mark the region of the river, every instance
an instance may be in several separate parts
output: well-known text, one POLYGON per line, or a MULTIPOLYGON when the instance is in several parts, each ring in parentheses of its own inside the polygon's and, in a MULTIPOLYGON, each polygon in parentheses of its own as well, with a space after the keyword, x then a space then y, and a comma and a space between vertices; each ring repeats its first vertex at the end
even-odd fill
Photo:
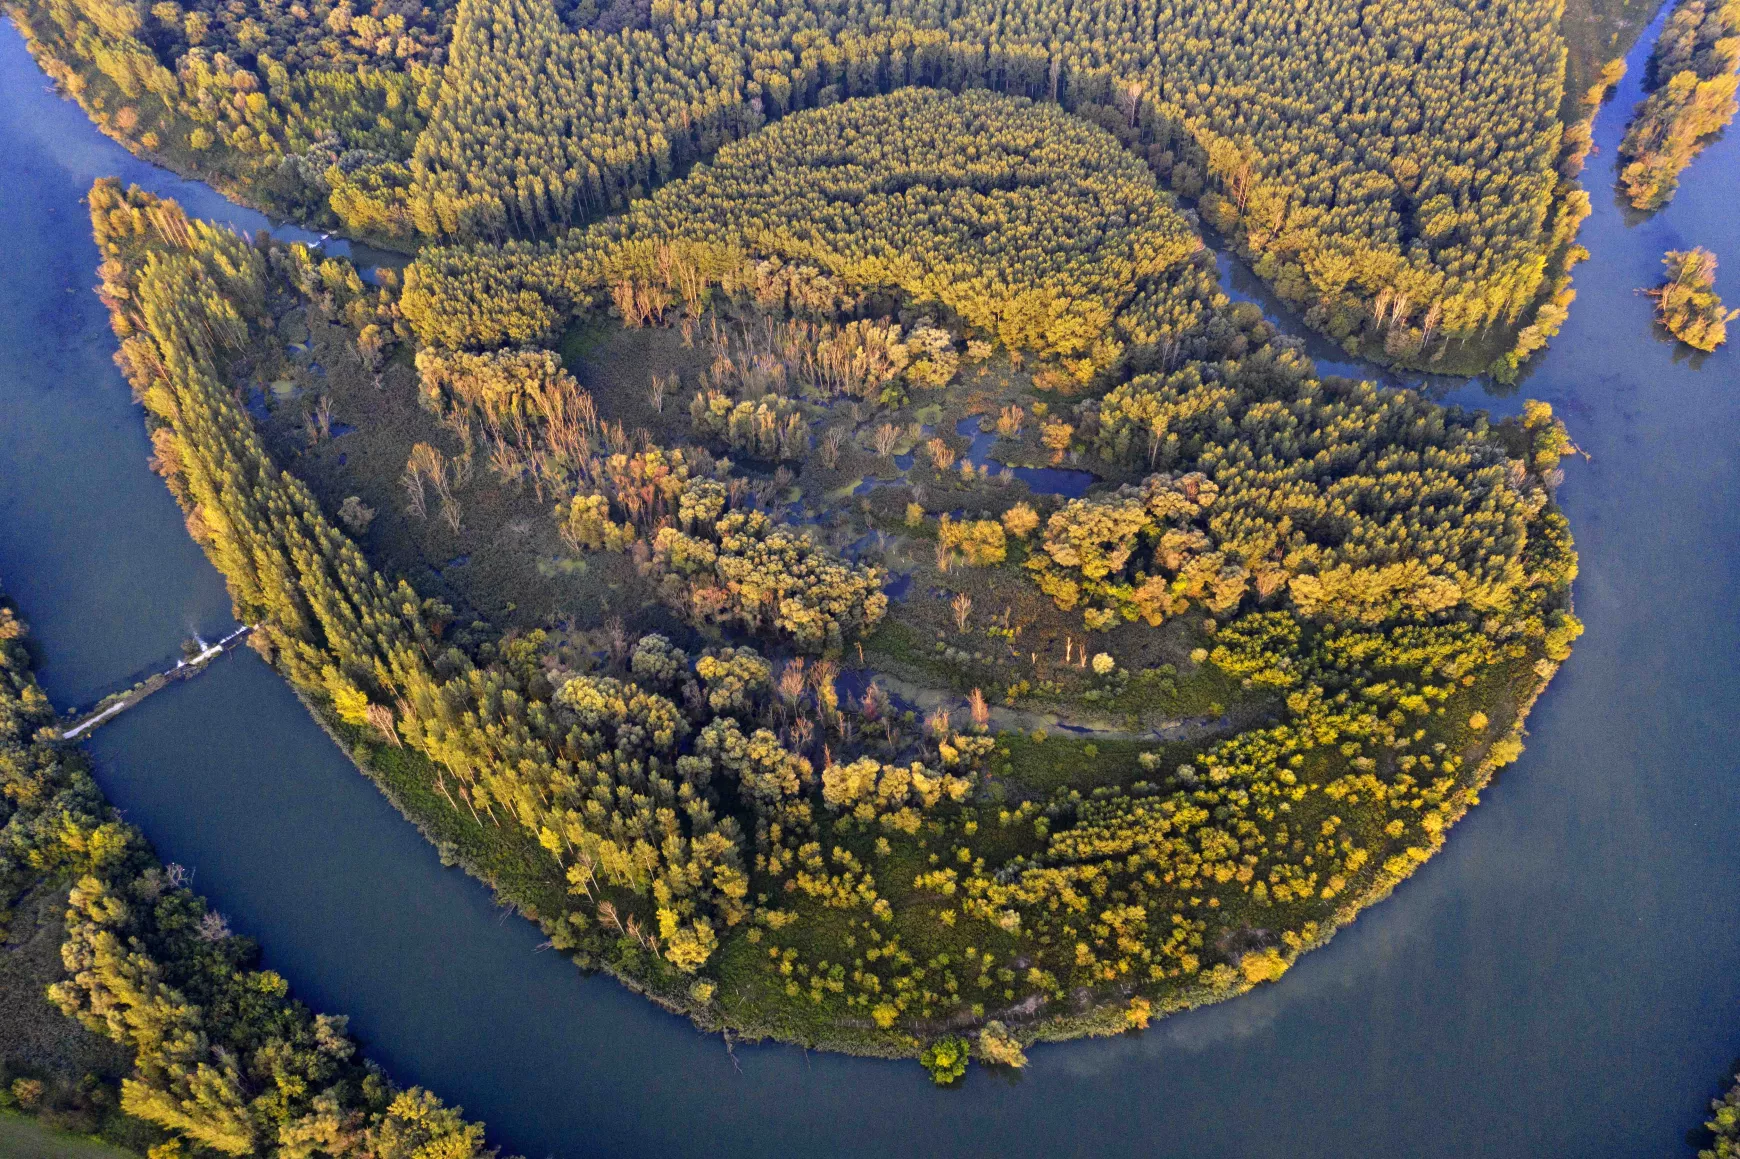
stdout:
MULTIPOLYGON (((1588 181, 1596 203, 1571 319, 1514 398, 1486 400, 1471 386, 1456 401, 1511 409, 1522 395, 1550 400, 1590 458, 1569 460, 1562 494, 1582 555, 1577 607, 1589 630, 1531 718, 1528 753, 1500 776, 1434 861, 1283 980, 1231 1003, 1166 1020, 1138 1036, 1037 1048, 1018 1080, 974 1070, 960 1090, 935 1090, 919 1067, 740 1044, 734 1053, 606 979, 583 977, 428 846, 330 744, 275 675, 245 650, 106 726, 90 742, 104 789, 234 922, 314 1007, 349 1013, 373 1058, 488 1121, 493 1139, 528 1156, 740 1156, 790 1153, 1099 1156, 1680 1156, 1740 1051, 1740 744, 1740 632, 1740 466, 1734 450, 1740 379, 1732 349, 1695 361, 1655 338, 1640 287, 1654 284, 1664 249, 1702 243, 1728 259, 1721 284, 1740 302, 1740 133, 1707 150, 1667 211, 1632 225, 1610 195, 1611 163, 1652 36, 1644 35, 1618 96, 1601 115, 1588 181)), ((50 92, 9 24, 0 35, 0 234, 9 253, 0 301, 0 575, 32 624, 44 685, 59 704, 87 703, 173 651, 188 633, 228 626, 228 599, 145 460, 148 448, 91 285, 96 256, 79 199, 94 177, 113 173, 184 201, 193 213, 258 229, 262 218, 129 157, 50 92)))

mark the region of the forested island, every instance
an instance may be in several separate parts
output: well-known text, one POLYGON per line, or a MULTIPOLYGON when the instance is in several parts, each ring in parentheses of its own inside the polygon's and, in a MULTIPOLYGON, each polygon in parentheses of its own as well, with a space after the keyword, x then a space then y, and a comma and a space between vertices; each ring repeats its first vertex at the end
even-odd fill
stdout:
POLYGON ((1675 338, 1698 350, 1710 353, 1725 342, 1727 323, 1740 316, 1740 310, 1725 308, 1715 288, 1716 255, 1700 247, 1687 251, 1670 251, 1662 258, 1667 282, 1648 293, 1657 302, 1657 319, 1661 326, 1675 338))
POLYGON ((1172 198, 1110 132, 1023 97, 910 90, 792 114, 623 214, 544 246, 436 247, 372 287, 343 261, 189 222, 174 204, 100 183, 89 198, 122 365, 149 413, 156 464, 225 577, 255 643, 430 839, 542 924, 553 945, 713 1027, 866 1053, 923 1056, 944 1082, 973 1054, 1013 1066, 1031 1041, 1119 1030, 1268 981, 1428 858, 1495 769, 1518 754, 1521 719, 1581 629, 1568 607, 1576 556, 1550 493, 1569 439, 1544 404, 1503 425, 1365 383, 1318 379, 1290 341, 1215 289, 1210 255, 1172 198))
POLYGON ((1651 54, 1647 83, 1651 94, 1638 107, 1620 147, 1620 188, 1635 209, 1659 209, 1674 195, 1680 175, 1701 149, 1731 122, 1740 105, 1735 95, 1740 82, 1740 1, 1678 0, 1651 54))

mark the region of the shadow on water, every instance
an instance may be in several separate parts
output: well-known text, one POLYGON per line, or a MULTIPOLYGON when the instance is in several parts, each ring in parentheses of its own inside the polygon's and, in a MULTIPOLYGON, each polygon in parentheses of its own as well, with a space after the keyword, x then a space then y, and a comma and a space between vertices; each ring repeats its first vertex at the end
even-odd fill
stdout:
POLYGON ((991 457, 991 452, 998 440, 996 431, 981 431, 978 417, 969 417, 957 421, 956 434, 972 440, 966 458, 977 468, 990 467, 991 471, 1007 470, 1017 479, 1026 484, 1034 495, 1049 495, 1077 499, 1099 480, 1090 472, 1078 469, 1055 467, 1007 467, 991 457))
MULTIPOLYGON (((352 1013, 375 1058, 487 1119, 497 1140, 530 1156, 842 1154, 1385 1156, 1679 1155, 1740 1043, 1740 897, 1737 636, 1740 475, 1732 434, 1740 417, 1731 350, 1692 365, 1655 340, 1640 286, 1654 283, 1662 250, 1691 243, 1739 256, 1740 144, 1731 135, 1698 159, 1670 208, 1633 226, 1598 193, 1571 319, 1525 387, 1555 405, 1592 459, 1570 461, 1562 494, 1583 554, 1578 606, 1589 631, 1532 718, 1529 753, 1501 776, 1437 859, 1280 983, 1231 1003, 1167 1020, 1138 1036, 1037 1048, 1019 1085, 970 1076, 960 1090, 935 1090, 919 1067, 739 1045, 740 1074, 721 1045, 607 980, 584 978, 425 844, 319 732, 281 681, 247 652, 119 719, 92 742, 104 786, 168 857, 198 868, 198 882, 315 1006, 352 1013)), ((229 621, 223 586, 182 531, 175 506, 144 464, 148 450, 90 286, 96 257, 77 200, 93 177, 111 172, 184 200, 193 212, 252 229, 263 220, 128 157, 52 96, 10 27, 0 38, 0 141, 7 157, 0 217, 12 261, 1 291, 0 573, 35 626, 50 694, 73 702, 229 621)), ((1600 118, 1591 187, 1603 184, 1637 87, 1633 78, 1600 118)), ((1722 271, 1729 298, 1740 299, 1734 262, 1722 271)), ((1636 79, 1651 35, 1630 59, 1636 79)))

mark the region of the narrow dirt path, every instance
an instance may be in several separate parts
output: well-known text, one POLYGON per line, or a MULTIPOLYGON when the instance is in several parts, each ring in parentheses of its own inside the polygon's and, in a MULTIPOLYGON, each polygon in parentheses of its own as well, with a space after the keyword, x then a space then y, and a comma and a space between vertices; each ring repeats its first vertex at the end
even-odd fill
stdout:
MULTIPOLYGON (((1085 736, 1116 740, 1183 741, 1210 734, 1230 727, 1230 719, 1224 716, 1170 720, 1153 729, 1131 731, 1112 718, 1067 715, 992 705, 990 712, 993 729, 1029 731, 1042 728, 1085 736)), ((866 681, 872 680, 896 699, 926 713, 942 708, 965 715, 967 699, 958 693, 925 687, 885 673, 867 673, 866 681)))

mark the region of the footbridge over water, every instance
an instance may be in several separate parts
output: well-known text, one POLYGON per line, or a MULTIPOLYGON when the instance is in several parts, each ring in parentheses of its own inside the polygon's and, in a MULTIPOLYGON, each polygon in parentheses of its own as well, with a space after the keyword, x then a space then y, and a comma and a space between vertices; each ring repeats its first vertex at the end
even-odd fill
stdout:
POLYGON ((173 682, 189 679, 203 672, 213 660, 239 645, 256 625, 244 625, 215 642, 208 643, 196 636, 194 640, 199 649, 193 654, 177 660, 174 665, 148 677, 127 690, 106 697, 91 709, 70 712, 62 725, 61 734, 63 740, 76 740, 173 682))

